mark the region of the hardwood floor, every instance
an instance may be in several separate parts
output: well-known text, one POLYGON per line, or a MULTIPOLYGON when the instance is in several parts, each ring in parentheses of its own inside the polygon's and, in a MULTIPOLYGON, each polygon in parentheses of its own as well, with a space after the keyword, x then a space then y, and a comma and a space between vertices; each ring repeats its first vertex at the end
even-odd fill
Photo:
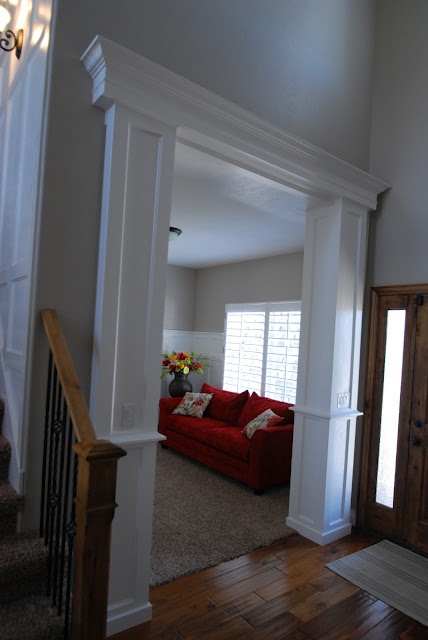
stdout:
POLYGON ((325 568, 326 563, 380 541, 376 537, 356 531, 349 536, 331 544, 321 547, 298 535, 294 535, 274 544, 233 560, 152 589, 150 595, 153 608, 153 619, 149 622, 114 636, 109 640, 324 640, 428 640, 428 628, 397 611, 325 568))

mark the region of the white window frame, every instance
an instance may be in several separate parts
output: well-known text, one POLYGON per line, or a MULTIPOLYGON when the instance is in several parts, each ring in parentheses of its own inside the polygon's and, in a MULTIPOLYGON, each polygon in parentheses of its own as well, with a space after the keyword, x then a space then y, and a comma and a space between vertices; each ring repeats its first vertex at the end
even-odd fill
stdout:
MULTIPOLYGON (((301 301, 284 301, 280 302, 252 303, 247 303, 225 304, 224 346, 223 387, 226 390, 243 391, 244 389, 238 382, 234 385, 229 383, 225 377, 228 365, 227 342, 227 317, 228 313, 262 313, 265 315, 264 324, 263 349, 260 378, 253 388, 248 380, 244 386, 251 392, 255 391, 261 395, 272 395, 278 399, 293 403, 295 402, 295 395, 288 388, 288 393, 279 398, 277 394, 269 394, 266 390, 266 376, 268 357, 268 341, 270 324, 269 321, 270 314, 276 312, 301 312, 301 301)), ((297 352, 295 377, 297 383, 297 364, 298 354, 297 352)), ((300 325, 299 327, 299 340, 300 338, 300 325)))

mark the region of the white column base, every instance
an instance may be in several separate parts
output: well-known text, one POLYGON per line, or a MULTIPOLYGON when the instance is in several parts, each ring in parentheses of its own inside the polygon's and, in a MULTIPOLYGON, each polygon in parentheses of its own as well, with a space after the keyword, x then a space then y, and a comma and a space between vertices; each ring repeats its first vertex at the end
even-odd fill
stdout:
POLYGON ((118 505, 112 526, 109 596, 107 619, 107 635, 111 635, 151 620, 152 610, 149 600, 149 593, 151 558, 151 544, 154 489, 157 443, 165 437, 154 431, 149 433, 114 435, 111 440, 128 451, 118 467, 117 497, 118 505))
POLYGON ((290 491, 289 514, 285 523, 305 537, 321 545, 327 544, 349 534, 352 528, 351 515, 352 472, 353 466, 356 417, 361 414, 357 411, 347 410, 336 412, 334 416, 327 417, 314 412, 302 413, 300 408, 296 407, 290 491))
POLYGON ((116 608, 109 609, 108 613, 107 628, 107 637, 108 637, 147 622, 152 618, 152 606, 149 601, 137 607, 133 607, 132 605, 126 604, 116 608))
POLYGON ((292 517, 287 517, 286 522, 287 526, 291 527, 298 533, 304 537, 320 545, 326 545, 350 534, 352 529, 352 523, 344 524, 338 527, 331 529, 327 532, 317 530, 292 517))

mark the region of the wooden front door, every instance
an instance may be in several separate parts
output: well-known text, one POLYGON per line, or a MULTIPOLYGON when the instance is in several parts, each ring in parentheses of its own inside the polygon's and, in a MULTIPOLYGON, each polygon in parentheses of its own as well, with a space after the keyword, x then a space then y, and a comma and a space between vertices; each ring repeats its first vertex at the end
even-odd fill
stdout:
POLYGON ((371 309, 360 479, 359 524, 364 528, 372 530, 396 542, 428 554, 428 285, 396 287, 379 287, 372 290, 371 309))

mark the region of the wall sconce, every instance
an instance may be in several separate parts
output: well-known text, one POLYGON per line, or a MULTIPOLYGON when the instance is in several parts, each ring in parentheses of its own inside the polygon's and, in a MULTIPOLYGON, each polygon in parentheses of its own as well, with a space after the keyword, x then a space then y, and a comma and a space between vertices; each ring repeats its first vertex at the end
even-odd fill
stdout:
POLYGON ((170 242, 177 238, 182 232, 179 228, 174 227, 170 227, 169 230, 169 240, 170 242))
POLYGON ((0 48, 5 51, 10 52, 14 50, 17 58, 19 59, 22 51, 23 37, 23 29, 19 29, 16 35, 11 29, 4 30, 11 20, 11 16, 9 12, 4 6, 0 5, 0 48))

